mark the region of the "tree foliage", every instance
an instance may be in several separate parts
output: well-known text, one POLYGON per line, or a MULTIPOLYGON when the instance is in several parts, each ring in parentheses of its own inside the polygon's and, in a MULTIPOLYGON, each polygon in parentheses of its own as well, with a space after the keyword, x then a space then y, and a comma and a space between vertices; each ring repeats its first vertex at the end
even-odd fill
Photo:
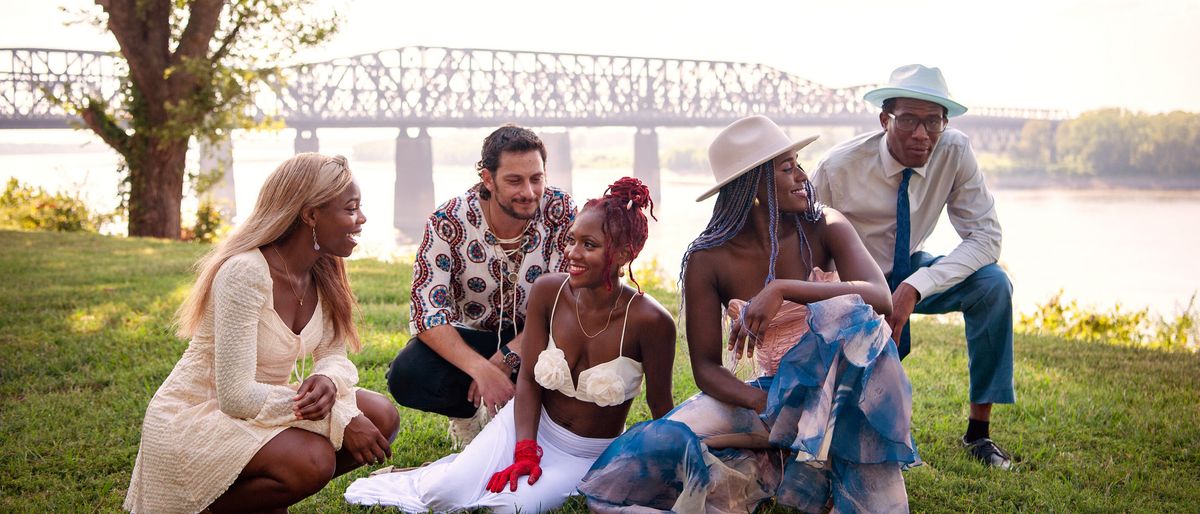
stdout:
POLYGON ((120 105, 112 106, 95 97, 70 105, 87 127, 121 155, 128 170, 129 235, 178 238, 180 233, 180 203, 183 193, 184 165, 190 137, 214 140, 234 129, 260 126, 264 121, 255 117, 254 98, 277 73, 277 64, 302 49, 320 44, 335 33, 339 19, 334 12, 314 16, 307 0, 96 0, 97 8, 84 13, 93 23, 112 32, 129 67, 120 105))
POLYGON ((1055 129, 1052 122, 1045 120, 1030 120, 1025 123, 1014 151, 1015 157, 1027 162, 1045 164, 1054 161, 1054 137, 1055 129))
POLYGON ((1146 114, 1117 109, 1104 109, 1084 113, 1075 119, 1060 122, 1056 130, 1046 121, 1030 121, 1025 124, 1015 155, 1024 162, 1046 169, 1052 173, 1108 176, 1200 177, 1200 114, 1179 111, 1162 114, 1146 114))

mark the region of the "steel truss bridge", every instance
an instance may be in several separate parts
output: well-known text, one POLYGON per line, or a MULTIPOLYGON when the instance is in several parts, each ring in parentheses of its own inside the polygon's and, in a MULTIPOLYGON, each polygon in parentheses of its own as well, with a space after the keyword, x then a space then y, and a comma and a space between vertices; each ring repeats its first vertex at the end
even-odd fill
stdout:
MULTIPOLYGON (((432 152, 426 127, 493 127, 506 122, 541 128, 622 126, 634 128, 634 172, 659 192, 657 127, 721 127, 745 115, 762 114, 785 126, 849 127, 865 131, 878 127, 876 108, 860 100, 873 85, 833 89, 763 64, 679 59, 431 47, 406 47, 284 68, 278 80, 257 96, 255 116, 274 118, 297 130, 296 151, 318 150, 317 129, 364 127, 400 128, 396 146, 397 192, 416 201, 396 202, 396 224, 401 227, 415 213, 420 220, 432 209, 432 152)), ((68 127, 73 119, 51 97, 79 99, 86 95, 117 103, 127 69, 120 55, 105 52, 24 48, 0 50, 0 129, 44 129, 68 127)), ((970 134, 977 147, 1002 150, 1015 143, 1026 120, 1059 121, 1067 116, 1060 110, 973 108, 968 115, 954 120, 951 125, 970 134)), ((554 170, 558 181, 570 184, 570 137, 564 132, 543 132, 551 154, 547 167, 554 170)))

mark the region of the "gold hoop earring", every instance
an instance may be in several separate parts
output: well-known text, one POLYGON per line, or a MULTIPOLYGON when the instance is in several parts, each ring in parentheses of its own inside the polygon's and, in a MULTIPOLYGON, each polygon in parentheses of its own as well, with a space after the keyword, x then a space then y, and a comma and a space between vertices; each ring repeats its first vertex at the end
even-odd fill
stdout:
POLYGON ((315 229, 315 223, 312 227, 313 243, 313 250, 316 251, 320 251, 321 248, 317 240, 317 237, 315 229))
POLYGON ((760 205, 760 201, 756 196, 753 200, 753 205, 754 207, 758 207, 760 205))

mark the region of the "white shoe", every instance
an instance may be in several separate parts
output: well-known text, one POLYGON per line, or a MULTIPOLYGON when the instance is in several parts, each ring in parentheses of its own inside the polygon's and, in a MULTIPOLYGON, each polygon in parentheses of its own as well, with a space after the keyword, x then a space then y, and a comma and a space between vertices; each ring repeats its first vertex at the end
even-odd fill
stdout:
POLYGON ((463 448, 467 445, 481 432, 483 428, 493 418, 482 403, 472 418, 449 418, 448 434, 452 442, 452 448, 456 450, 463 448))

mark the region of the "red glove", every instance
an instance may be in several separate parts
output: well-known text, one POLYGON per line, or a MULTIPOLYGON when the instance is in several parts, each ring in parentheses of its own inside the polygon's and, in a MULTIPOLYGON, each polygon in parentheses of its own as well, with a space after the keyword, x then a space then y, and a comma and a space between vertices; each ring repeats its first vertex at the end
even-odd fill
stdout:
POLYGON ((542 450, 535 441, 526 439, 517 442, 514 454, 514 461, 512 465, 494 474, 487 484, 486 489, 494 493, 502 492, 506 483, 510 484, 510 491, 516 491, 519 476, 529 475, 528 484, 532 485, 541 477, 540 459, 542 455, 542 450))

